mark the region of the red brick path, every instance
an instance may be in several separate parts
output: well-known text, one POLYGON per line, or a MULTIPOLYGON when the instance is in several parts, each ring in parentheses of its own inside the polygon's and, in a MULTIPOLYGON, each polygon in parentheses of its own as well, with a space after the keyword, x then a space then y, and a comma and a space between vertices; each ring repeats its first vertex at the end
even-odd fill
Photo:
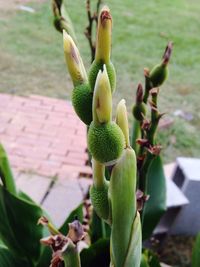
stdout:
POLYGON ((0 141, 6 148, 12 167, 18 172, 32 172, 44 176, 52 177, 56 175, 61 178, 71 176, 78 175, 91 176, 91 171, 90 167, 86 166, 87 157, 86 148, 86 129, 83 123, 77 117, 70 102, 51 98, 34 95, 27 97, 21 97, 4 94, 0 94, 0 141))

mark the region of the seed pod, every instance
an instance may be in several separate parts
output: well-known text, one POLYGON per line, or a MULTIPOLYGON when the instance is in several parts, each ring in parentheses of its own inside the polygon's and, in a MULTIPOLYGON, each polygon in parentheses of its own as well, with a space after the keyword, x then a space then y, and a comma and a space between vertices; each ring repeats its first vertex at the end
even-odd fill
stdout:
POLYGON ((105 6, 101 10, 98 21, 97 37, 96 48, 95 59, 92 64, 89 73, 89 80, 92 90, 94 90, 96 80, 99 70, 103 70, 103 65, 105 64, 106 66, 112 93, 115 89, 116 87, 116 76, 115 69, 111 61, 110 62, 111 46, 111 37, 112 23, 112 19, 109 8, 105 6))
POLYGON ((80 55, 78 49, 75 44, 71 37, 64 30, 63 32, 64 50, 66 62, 68 67, 69 72, 71 76, 74 86, 74 88, 72 92, 72 103, 76 112, 79 117, 84 123, 88 125, 91 123, 92 119, 92 104, 93 94, 89 85, 87 75, 80 55))
POLYGON ((103 123, 101 124, 97 124, 94 122, 92 122, 89 129, 88 136, 88 144, 89 150, 94 158, 98 161, 100 162, 108 165, 113 163, 121 156, 124 146, 124 136, 121 130, 118 125, 114 122, 103 123))
POLYGON ((89 81, 91 88, 93 88, 94 90, 95 83, 99 70, 103 70, 103 65, 105 64, 107 69, 109 80, 111 87, 112 92, 114 92, 116 87, 116 74, 114 66, 112 63, 113 62, 110 62, 106 64, 105 63, 103 60, 99 61, 94 60, 90 68, 89 73, 89 81))
POLYGON ((158 87, 162 85, 167 78, 168 76, 168 69, 167 65, 163 65, 162 63, 157 65, 151 70, 150 75, 149 77, 151 82, 152 82, 153 87, 158 87))
POLYGON ((90 189, 90 196, 92 204, 98 216, 108 222, 109 222, 110 213, 109 208, 108 193, 109 183, 105 178, 105 166, 101 164, 93 159, 92 161, 93 173, 93 184, 90 189))
POLYGON ((87 125, 88 125, 91 123, 92 119, 92 103, 93 95, 88 84, 83 84, 75 87, 72 92, 72 103, 78 117, 87 125))
POLYGON ((124 146, 124 135, 119 127, 116 123, 111 121, 112 115, 112 101, 111 90, 107 72, 104 64, 104 68, 103 72, 99 71, 96 82, 95 87, 93 101, 93 121, 89 127, 88 136, 88 147, 94 159, 100 162, 100 163, 109 164, 114 161, 115 161, 121 156, 124 146))

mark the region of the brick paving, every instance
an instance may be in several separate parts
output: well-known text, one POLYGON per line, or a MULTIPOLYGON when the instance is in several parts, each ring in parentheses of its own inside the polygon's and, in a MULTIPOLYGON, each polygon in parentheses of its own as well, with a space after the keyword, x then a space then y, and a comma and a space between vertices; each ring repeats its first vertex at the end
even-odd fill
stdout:
POLYGON ((91 168, 86 165, 88 158, 86 151, 86 128, 76 115, 70 102, 36 95, 32 95, 28 97, 22 97, 5 94, 0 94, 0 142, 4 145, 9 156, 12 168, 17 172, 28 172, 43 176, 51 177, 56 176, 61 179, 67 177, 77 175, 77 177, 82 176, 91 176, 91 168))

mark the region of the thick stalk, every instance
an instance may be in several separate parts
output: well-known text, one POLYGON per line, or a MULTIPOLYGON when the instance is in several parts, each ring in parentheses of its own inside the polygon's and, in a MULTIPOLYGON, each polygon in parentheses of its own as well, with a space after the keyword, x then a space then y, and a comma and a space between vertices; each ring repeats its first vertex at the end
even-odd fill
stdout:
POLYGON ((97 188, 95 189, 100 189, 104 187, 105 179, 105 166, 97 161, 93 159, 92 161, 93 173, 93 180, 94 186, 97 188))
POLYGON ((139 146, 136 142, 137 139, 141 138, 141 133, 140 122, 138 120, 134 119, 132 126, 131 144, 132 148, 136 151, 135 152, 137 156, 139 150, 139 146))

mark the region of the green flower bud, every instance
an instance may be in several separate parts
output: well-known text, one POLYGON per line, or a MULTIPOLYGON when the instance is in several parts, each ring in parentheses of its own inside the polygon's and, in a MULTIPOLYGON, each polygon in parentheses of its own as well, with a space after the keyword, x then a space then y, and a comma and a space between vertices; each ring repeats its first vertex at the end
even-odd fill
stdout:
POLYGON ((62 33, 64 29, 72 38, 76 43, 76 37, 73 25, 68 13, 65 7, 63 0, 52 0, 52 9, 54 16, 54 25, 57 30, 62 33))
POLYGON ((149 77, 149 78, 151 82, 153 87, 158 87, 162 85, 167 78, 168 76, 169 71, 168 68, 168 64, 171 56, 172 50, 172 42, 169 42, 169 43, 166 48, 163 56, 163 60, 162 60, 161 64, 156 65, 150 72, 149 77))
POLYGON ((88 81, 86 72, 80 55, 78 49, 75 44, 72 38, 64 31, 63 30, 64 51, 65 57, 69 72, 71 76, 74 86, 74 88, 72 94, 72 103, 76 112, 79 117, 84 123, 88 125, 91 123, 92 119, 92 104, 93 94, 90 88, 88 81))
POLYGON ((133 107, 132 111, 133 115, 134 116, 136 120, 141 121, 142 121, 144 117, 146 114, 146 106, 143 102, 143 89, 141 84, 139 84, 137 89, 136 98, 136 103, 133 107))
POLYGON ((130 147, 129 132, 128 119, 127 114, 126 103, 124 99, 123 99, 118 103, 116 117, 116 122, 117 124, 121 129, 124 135, 125 139, 126 147, 130 147))
POLYGON ((154 87, 158 87, 162 85, 164 83, 168 76, 168 71, 169 73, 167 65, 163 65, 162 63, 158 65, 157 65, 151 70, 150 75, 149 77, 151 82, 153 86, 154 87))
POLYGON ((89 127, 88 136, 88 147, 90 152, 94 159, 102 163, 106 163, 108 164, 116 160, 121 156, 124 146, 124 136, 120 128, 115 122, 111 122, 112 114, 112 98, 110 85, 106 68, 104 64, 104 68, 103 72, 99 71, 96 82, 93 99, 93 121, 89 127))
POLYGON ((105 64, 106 66, 112 92, 115 90, 116 86, 116 75, 114 67, 111 61, 110 62, 111 46, 111 39, 112 23, 112 19, 109 8, 105 6, 106 7, 103 7, 100 13, 98 22, 97 37, 96 48, 95 59, 92 64, 89 73, 89 80, 92 90, 94 90, 97 75, 98 75, 99 70, 103 70, 103 65, 105 64))

